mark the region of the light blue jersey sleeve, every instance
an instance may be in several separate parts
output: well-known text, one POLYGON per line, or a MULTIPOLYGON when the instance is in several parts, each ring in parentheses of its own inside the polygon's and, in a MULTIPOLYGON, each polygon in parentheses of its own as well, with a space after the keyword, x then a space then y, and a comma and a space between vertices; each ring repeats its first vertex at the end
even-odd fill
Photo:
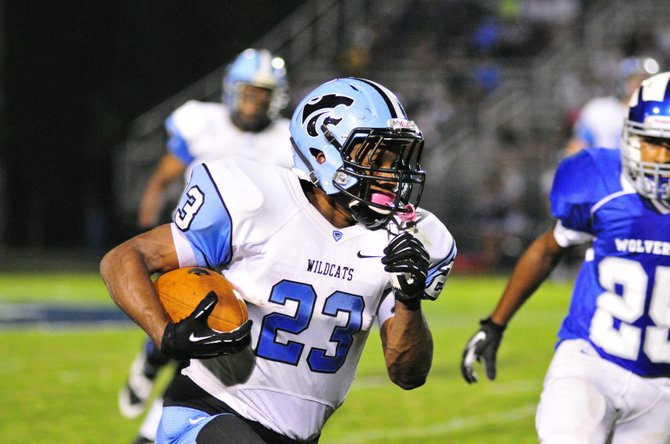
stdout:
POLYGON ((441 292, 451 270, 457 254, 456 242, 453 242, 451 249, 445 258, 430 266, 428 270, 425 289, 423 297, 425 299, 435 300, 441 292))
POLYGON ((167 150, 186 165, 190 164, 194 161, 194 157, 190 153, 188 144, 178 127, 173 116, 172 115, 165 120, 165 128, 168 134, 167 150))
POLYGON ((220 192, 212 178, 210 171, 205 164, 200 164, 193 169, 191 178, 182 195, 174 215, 174 224, 183 234, 190 244, 198 266, 209 267, 221 266, 229 262, 232 256, 232 219, 220 192))

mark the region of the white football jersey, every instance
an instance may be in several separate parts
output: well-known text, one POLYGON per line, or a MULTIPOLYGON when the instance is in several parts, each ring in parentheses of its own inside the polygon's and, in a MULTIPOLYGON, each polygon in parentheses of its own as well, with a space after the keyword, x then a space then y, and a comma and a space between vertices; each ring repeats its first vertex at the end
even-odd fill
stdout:
POLYGON ((224 104, 202 102, 191 100, 175 110, 167 120, 165 125, 170 137, 167 150, 177 157, 188 167, 185 173, 185 179, 188 180, 192 167, 201 163, 229 156, 238 156, 254 159, 260 162, 273 164, 289 168, 293 166, 292 148, 290 142, 289 121, 285 119, 276 119, 265 130, 258 132, 243 131, 234 125, 230 117, 228 108, 224 104))
POLYGON ((600 97, 591 100, 583 107, 575 124, 575 134, 586 143, 586 147, 611 148, 620 148, 622 131, 627 108, 617 97, 600 97))
MULTIPOLYGON (((316 437, 328 418, 343 401, 353 381, 362 349, 375 321, 381 324, 392 315, 394 300, 389 294, 389 273, 384 271, 381 258, 390 236, 385 230, 371 231, 359 225, 339 229, 332 226, 307 200, 296 174, 291 170, 240 158, 228 158, 197 166, 177 208, 172 231, 181 267, 200 266, 220 268, 247 301, 249 316, 253 321, 251 349, 234 355, 205 360, 194 360, 183 372, 205 390, 230 406, 243 416, 291 438, 304 440, 316 437)), ((443 224, 431 213, 419 209, 419 220, 413 232, 424 244, 432 258, 427 290, 440 291, 456 254, 455 241, 443 224)))

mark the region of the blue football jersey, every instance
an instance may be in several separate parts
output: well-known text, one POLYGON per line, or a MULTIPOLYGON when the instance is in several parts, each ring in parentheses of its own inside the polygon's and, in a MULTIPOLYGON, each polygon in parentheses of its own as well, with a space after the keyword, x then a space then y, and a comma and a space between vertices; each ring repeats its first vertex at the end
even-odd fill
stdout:
POLYGON ((642 376, 670 376, 670 215, 658 211, 652 203, 638 195, 622 173, 620 150, 598 149, 586 149, 564 160, 558 167, 550 195, 552 214, 569 230, 590 236, 593 241, 593 257, 584 262, 575 283, 569 311, 559 332, 559 340, 579 338, 589 341, 603 358, 642 376))

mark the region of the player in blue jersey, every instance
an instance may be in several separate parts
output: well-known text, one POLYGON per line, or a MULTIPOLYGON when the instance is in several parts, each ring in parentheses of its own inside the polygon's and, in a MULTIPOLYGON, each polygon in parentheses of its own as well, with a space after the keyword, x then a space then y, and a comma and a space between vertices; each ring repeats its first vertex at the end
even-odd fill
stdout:
POLYGON ((375 82, 354 77, 329 81, 310 92, 295 109, 290 128, 296 168, 292 170, 235 156, 195 166, 171 224, 163 225, 127 241, 106 254, 101 263, 101 273, 113 300, 144 329, 165 355, 190 361, 167 389, 157 443, 316 443, 326 422, 344 400, 351 385, 364 344, 374 325, 378 324, 389 378, 403 389, 412 389, 425 383, 432 361, 433 341, 422 311, 422 299, 435 299, 440 293, 457 251, 449 231, 435 216, 417 206, 426 177, 419 164, 424 138, 392 92, 375 82), (154 292, 150 277, 154 273, 192 265, 220 269, 247 301, 250 322, 230 333, 216 333, 205 324, 216 300, 206 296, 191 316, 175 324, 167 318, 154 292))
POLYGON ((464 351, 460 370, 468 383, 476 382, 473 362, 483 360, 488 379, 496 377, 496 353, 508 322, 525 301, 546 278, 568 248, 584 242, 593 242, 593 255, 586 259, 576 279, 569 311, 559 331, 556 352, 546 376, 536 418, 536 427, 541 443, 668 443, 670 436, 670 71, 649 77, 631 98, 625 123, 621 150, 587 149, 567 158, 559 165, 550 195, 552 213, 557 220, 553 227, 534 241, 518 262, 503 294, 492 314, 480 322, 480 329, 469 341, 464 351))
MULTIPOLYGON (((188 179, 192 167, 203 162, 234 155, 251 158, 289 168, 293 165, 288 119, 282 118, 279 113, 288 105, 288 82, 284 60, 266 50, 250 48, 240 53, 226 69, 223 79, 223 103, 214 103, 191 100, 178 108, 166 119, 165 127, 169 137, 166 145, 168 152, 163 156, 147 182, 138 210, 138 226, 146 230, 156 226, 168 186, 182 178, 188 179)), ((119 393, 118 402, 121 413, 128 418, 135 418, 144 412, 158 374, 171 361, 156 348, 151 340, 147 340, 131 365, 126 383, 119 393)), ((153 442, 162 409, 162 400, 160 396, 155 399, 140 428, 135 444, 153 442)))
MULTIPOLYGON (((651 75, 658 73, 660 68, 658 62, 653 58, 645 56, 629 56, 619 62, 611 95, 596 97, 588 101, 581 109, 574 124, 572 136, 561 153, 561 157, 566 157, 586 148, 606 148, 619 149, 625 116, 628 110, 628 103, 632 94, 639 88, 641 82, 651 75)), ((573 276, 585 256, 591 253, 586 244, 571 250, 552 273, 552 277, 561 280, 568 276, 573 276)), ((557 167, 553 166, 543 173, 542 182, 544 192, 548 192, 557 167)))

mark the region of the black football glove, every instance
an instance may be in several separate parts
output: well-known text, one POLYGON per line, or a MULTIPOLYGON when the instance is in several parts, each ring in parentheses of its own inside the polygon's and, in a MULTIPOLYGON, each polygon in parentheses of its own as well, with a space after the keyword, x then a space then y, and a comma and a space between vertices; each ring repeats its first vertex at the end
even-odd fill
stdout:
POLYGON ((402 232, 393 239, 383 251, 385 255, 380 261, 385 265, 384 270, 391 273, 391 283, 394 291, 394 295, 396 299, 403 302, 407 302, 420 299, 423 294, 429 265, 429 256, 423 244, 416 238, 408 232, 402 232))
POLYGON ((215 331, 208 326, 207 319, 213 310, 218 300, 216 293, 210 291, 189 316, 176 323, 169 322, 164 331, 161 344, 161 352, 167 356, 178 360, 191 359, 202 359, 236 353, 246 348, 250 343, 251 337, 250 332, 252 321, 248 320, 234 331, 221 333, 215 331))
POLYGON ((506 327, 495 323, 489 318, 480 321, 480 330, 469 340, 463 353, 461 364, 461 372, 466 382, 471 383, 477 382, 478 378, 473 368, 474 361, 480 362, 483 358, 485 366, 488 380, 494 380, 496 376, 496 355, 506 327))

